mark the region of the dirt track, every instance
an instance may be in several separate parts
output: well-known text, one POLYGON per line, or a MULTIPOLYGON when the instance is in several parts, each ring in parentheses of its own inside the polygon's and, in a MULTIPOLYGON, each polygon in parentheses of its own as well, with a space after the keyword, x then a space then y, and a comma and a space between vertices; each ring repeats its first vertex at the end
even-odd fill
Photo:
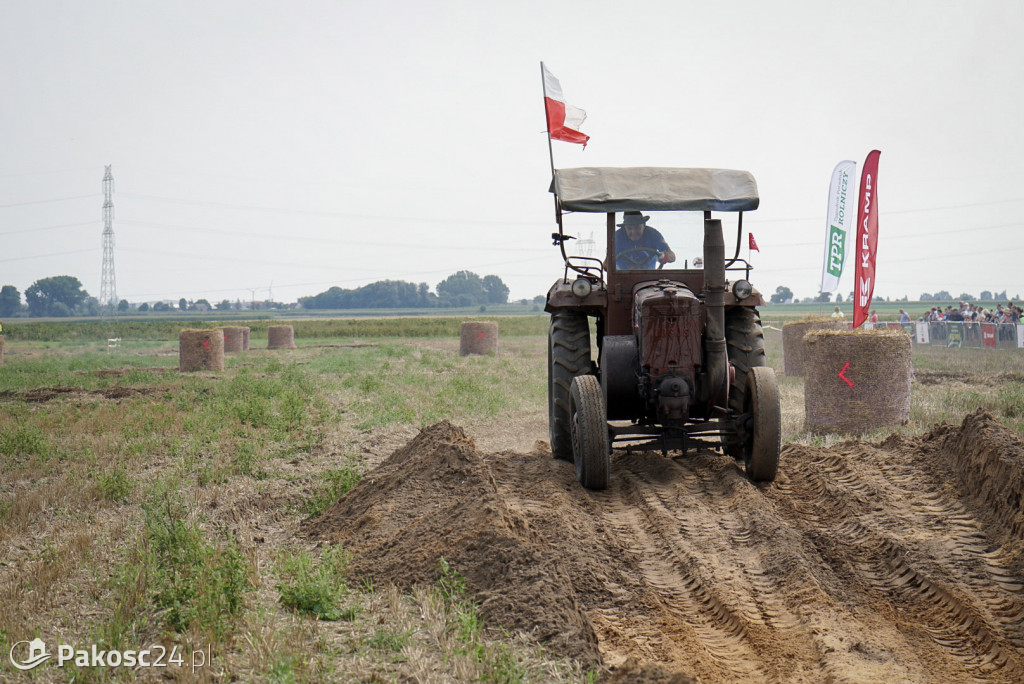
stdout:
POLYGON ((1024 682, 1024 446, 987 414, 974 414, 960 426, 941 426, 919 439, 891 438, 880 444, 849 442, 828 449, 794 445, 785 447, 778 482, 765 488, 752 485, 730 459, 709 453, 668 460, 656 454, 614 453, 610 489, 593 494, 578 487, 571 464, 554 461, 541 442, 531 454, 481 454, 459 428, 444 423, 428 428, 390 458, 305 531, 342 544, 356 555, 352 572, 405 586, 434 581, 437 558, 442 555, 464 574, 489 623, 527 634, 556 652, 607 666, 623 680, 697 677, 701 681, 1024 682))

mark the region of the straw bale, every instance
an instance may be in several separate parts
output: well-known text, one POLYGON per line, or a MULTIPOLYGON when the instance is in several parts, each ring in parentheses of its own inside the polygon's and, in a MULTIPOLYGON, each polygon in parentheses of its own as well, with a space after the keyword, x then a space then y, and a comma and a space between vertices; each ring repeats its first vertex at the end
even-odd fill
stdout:
POLYGON ((224 346, 225 352, 235 352, 247 350, 248 333, 249 327, 233 326, 227 326, 223 328, 224 334, 224 346))
POLYGON ((827 317, 816 317, 812 316, 786 323, 782 327, 784 375, 792 377, 805 375, 806 349, 804 342, 804 335, 811 330, 825 330, 842 329, 846 327, 846 321, 827 317))
POLYGON ((913 372, 910 336, 905 330, 814 330, 806 333, 805 428, 816 434, 836 433, 859 434, 881 428, 898 426, 908 422, 910 410, 910 391, 913 372))
POLYGON ((204 370, 224 371, 224 337, 222 328, 207 330, 186 329, 181 331, 179 337, 179 369, 183 372, 188 372, 204 370))
POLYGON ((486 322, 468 321, 461 324, 460 335, 460 355, 464 356, 472 354, 481 355, 492 354, 496 352, 498 344, 498 322, 486 322))
POLYGON ((296 348, 294 341, 294 331, 292 326, 288 325, 281 325, 277 326, 270 326, 268 329, 268 349, 292 349, 296 348))

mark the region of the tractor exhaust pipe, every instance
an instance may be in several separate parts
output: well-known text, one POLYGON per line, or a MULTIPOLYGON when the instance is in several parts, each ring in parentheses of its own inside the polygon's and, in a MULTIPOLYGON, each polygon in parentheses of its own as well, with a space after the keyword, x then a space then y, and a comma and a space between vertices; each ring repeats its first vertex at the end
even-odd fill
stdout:
POLYGON ((706 299, 706 332, 705 347, 707 355, 707 382, 708 399, 720 406, 725 406, 728 396, 728 360, 725 335, 725 248, 721 219, 711 219, 706 213, 704 224, 704 272, 706 299))

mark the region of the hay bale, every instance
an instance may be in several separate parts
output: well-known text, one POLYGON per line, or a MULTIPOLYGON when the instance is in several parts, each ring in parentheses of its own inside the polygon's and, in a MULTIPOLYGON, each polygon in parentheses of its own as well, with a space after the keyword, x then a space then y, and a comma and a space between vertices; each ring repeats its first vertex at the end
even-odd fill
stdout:
POLYGON ((179 369, 183 372, 190 372, 203 370, 224 371, 224 336, 221 329, 201 330, 188 329, 180 331, 179 340, 179 369))
POLYGON ((841 319, 834 319, 826 317, 808 317, 800 320, 785 323, 782 328, 784 374, 791 377, 804 375, 806 351, 804 341, 805 334, 812 330, 836 330, 846 328, 846 321, 841 319))
POLYGON ((243 351, 248 349, 248 334, 249 328, 240 326, 228 326, 223 328, 224 334, 224 348, 225 352, 234 352, 243 351))
POLYGON ((268 349, 292 349, 296 348, 294 341, 294 331, 292 326, 288 325, 281 325, 277 326, 270 326, 268 329, 268 349))
POLYGON ((460 355, 464 356, 472 354, 483 355, 496 353, 498 341, 498 324, 494 322, 484 322, 468 321, 461 324, 460 335, 460 355))
POLYGON ((911 380, 913 375, 910 335, 904 330, 872 330, 813 330, 805 334, 806 363, 805 402, 805 428, 815 434, 836 433, 859 434, 881 428, 902 425, 909 421, 911 380))

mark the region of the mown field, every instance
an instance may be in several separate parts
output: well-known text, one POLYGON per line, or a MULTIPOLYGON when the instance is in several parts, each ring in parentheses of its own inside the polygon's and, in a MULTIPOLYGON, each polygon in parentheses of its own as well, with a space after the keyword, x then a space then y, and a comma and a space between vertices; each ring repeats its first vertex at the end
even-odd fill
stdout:
MULTIPOLYGON (((584 681, 600 675, 483 625, 457 569, 439 558, 435 583, 407 595, 349 574, 346 549, 318 545, 296 533, 301 522, 322 512, 421 427, 445 419, 464 427, 483 451, 529 450, 533 441, 546 439, 546 316, 500 318, 501 342, 496 356, 459 357, 457 318, 295 321, 296 350, 266 351, 266 322, 252 321, 252 350, 228 355, 225 373, 178 373, 177 337, 181 322, 124 322, 119 347, 107 350, 105 323, 11 325, 0 372, 0 650, 6 654, 20 641, 33 639, 123 651, 159 645, 183 655, 185 664, 159 673, 192 681, 191 655, 201 651, 207 662, 194 673, 198 681, 384 681, 431 676, 462 681, 584 681)), ((1024 431, 1024 356, 1015 350, 925 348, 915 350, 914 367, 938 382, 913 383, 911 421, 899 431, 918 434, 938 422, 958 422, 974 408, 986 408, 1021 435, 1024 431)), ((127 681, 156 677, 150 669, 49 663, 26 674, 39 681, 127 681)), ((803 431, 803 380, 782 377, 784 441, 826 445, 846 437, 809 435, 803 431)), ((766 339, 771 366, 782 373, 780 334, 768 329, 766 339)), ((15 673, 3 655, 0 680, 15 673)))

